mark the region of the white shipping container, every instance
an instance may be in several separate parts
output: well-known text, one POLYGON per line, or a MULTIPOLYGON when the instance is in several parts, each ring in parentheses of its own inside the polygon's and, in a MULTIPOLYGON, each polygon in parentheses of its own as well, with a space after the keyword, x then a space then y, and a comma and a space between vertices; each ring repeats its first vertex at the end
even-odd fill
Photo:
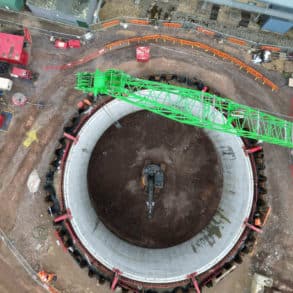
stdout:
POLYGON ((12 80, 5 78, 1 78, 0 76, 0 90, 5 90, 10 91, 12 88, 13 84, 12 80))

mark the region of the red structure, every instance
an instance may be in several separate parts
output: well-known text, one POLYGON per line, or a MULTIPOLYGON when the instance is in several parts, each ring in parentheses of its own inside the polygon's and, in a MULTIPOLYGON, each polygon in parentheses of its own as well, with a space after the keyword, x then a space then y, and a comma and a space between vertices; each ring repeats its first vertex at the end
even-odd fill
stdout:
POLYGON ((33 75, 31 71, 26 69, 21 68, 14 66, 13 67, 11 71, 10 76, 17 78, 25 79, 30 80, 34 79, 33 78, 33 75))
POLYGON ((8 34, 4 33, 0 33, 0 61, 5 61, 3 62, 18 64, 27 65, 28 63, 28 58, 29 60, 28 54, 24 49, 24 45, 25 37, 23 36, 8 34))
POLYGON ((57 217, 54 219, 54 223, 57 223, 68 219, 72 219, 72 217, 70 209, 67 209, 65 214, 62 215, 57 217))
POLYGON ((262 146, 260 145, 257 146, 249 148, 246 148, 245 150, 246 154, 251 154, 262 150, 262 146))
POLYGON ((25 40, 27 40, 31 45, 32 43, 32 38, 30 33, 28 29, 26 28, 24 28, 24 34, 25 40))
POLYGON ((0 127, 1 129, 4 124, 5 119, 4 115, 0 114, 0 127))
POLYGON ((54 46, 55 44, 55 47, 60 49, 64 49, 68 48, 68 43, 65 41, 60 40, 56 40, 54 46))
POLYGON ((71 48, 79 48, 81 47, 81 43, 80 40, 79 40, 71 39, 73 40, 69 40, 68 43, 68 47, 71 48))
POLYGON ((146 46, 140 46, 136 48, 136 60, 139 62, 145 62, 149 61, 150 57, 150 47, 146 46))
POLYGON ((189 277, 193 285, 196 292, 197 293, 201 293, 198 283, 195 277, 196 277, 197 273, 194 273, 187 276, 188 279, 189 277))
POLYGON ((80 40, 78 40, 72 39, 67 41, 61 40, 57 39, 59 40, 55 40, 55 47, 61 49, 75 48, 79 48, 81 47, 81 43, 80 40))
POLYGON ((115 274, 113 280, 111 284, 111 290, 114 291, 117 285, 119 280, 119 276, 120 276, 122 272, 121 272, 117 269, 113 269, 113 270, 115 274))
POLYGON ((246 219, 246 221, 244 223, 247 227, 258 233, 263 233, 263 231, 259 228, 258 228, 255 226, 249 223, 248 224, 248 219, 246 219))
POLYGON ((74 136, 65 132, 64 133, 63 135, 65 135, 63 136, 71 140, 76 144, 78 140, 78 137, 74 137, 74 136))

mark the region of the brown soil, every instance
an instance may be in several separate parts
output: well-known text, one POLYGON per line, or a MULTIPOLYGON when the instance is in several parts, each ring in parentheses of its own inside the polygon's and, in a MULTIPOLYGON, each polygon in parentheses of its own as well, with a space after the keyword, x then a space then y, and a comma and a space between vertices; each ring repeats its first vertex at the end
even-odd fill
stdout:
POLYGON ((34 282, 31 278, 23 269, 18 262, 13 254, 5 245, 3 241, 1 241, 0 246, 0 292, 3 293, 24 292, 37 293, 45 292, 40 287, 36 287, 34 282))
POLYGON ((111 127, 102 137, 97 144, 90 160, 88 178, 89 190, 97 213, 104 224, 117 235, 127 241, 139 246, 157 248, 169 247, 183 242, 189 239, 204 228, 212 218, 218 206, 220 200, 222 183, 222 176, 216 152, 210 140, 201 129, 181 124, 148 112, 139 112, 123 118, 121 122, 122 128, 111 127), (148 219, 146 205, 147 195, 144 191, 141 184, 141 173, 146 160, 166 164, 164 188, 155 195, 155 206, 152 219, 148 219))

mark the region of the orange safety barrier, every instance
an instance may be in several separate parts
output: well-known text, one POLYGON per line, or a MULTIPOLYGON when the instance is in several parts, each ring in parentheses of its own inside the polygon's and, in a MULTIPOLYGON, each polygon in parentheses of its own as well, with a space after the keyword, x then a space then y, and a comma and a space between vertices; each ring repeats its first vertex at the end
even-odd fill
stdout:
POLYGON ((120 45, 124 42, 120 41, 117 41, 110 43, 105 46, 105 49, 110 49, 110 50, 114 47, 122 46, 120 45))
POLYGON ((134 19, 130 19, 129 21, 128 19, 128 23, 130 23, 138 25, 149 25, 150 23, 149 21, 145 20, 134 19))
POLYGON ((158 34, 156 35, 149 35, 141 37, 141 40, 145 41, 149 41, 153 40, 156 41, 160 39, 161 37, 162 36, 158 34))
POLYGON ((268 50, 278 52, 281 50, 280 48, 272 46, 268 46, 264 45, 259 47, 261 48, 260 49, 264 50, 268 50))
POLYGON ((228 41, 235 44, 242 46, 246 46, 247 44, 247 42, 246 41, 231 37, 228 37, 227 40, 228 41))
POLYGON ((213 31, 206 29, 202 27, 196 27, 196 29, 197 31, 205 34, 210 36, 214 36, 216 33, 213 31))
POLYGON ((134 37, 130 39, 128 39, 129 43, 138 43, 143 41, 141 37, 134 37))
POLYGON ((182 24, 180 23, 164 22, 163 23, 162 22, 163 26, 173 28, 181 28, 182 26, 182 24))
POLYGON ((171 42, 174 44, 186 45, 187 46, 199 48, 203 50, 221 58, 227 60, 240 67, 240 69, 244 69, 256 79, 259 79, 273 90, 278 90, 278 86, 255 69, 239 59, 227 53, 200 42, 187 40, 166 35, 156 34, 158 35, 149 35, 140 37, 136 37, 115 41, 105 45, 105 47, 78 60, 64 65, 58 66, 47 66, 46 69, 64 69, 72 67, 78 65, 83 64, 92 60, 103 54, 114 47, 124 46, 133 43, 137 43, 151 41, 157 41, 159 40, 171 42))
POLYGON ((108 22, 102 23, 102 27, 105 28, 112 27, 110 26, 115 26, 120 24, 120 20, 112 20, 114 21, 110 21, 108 22))

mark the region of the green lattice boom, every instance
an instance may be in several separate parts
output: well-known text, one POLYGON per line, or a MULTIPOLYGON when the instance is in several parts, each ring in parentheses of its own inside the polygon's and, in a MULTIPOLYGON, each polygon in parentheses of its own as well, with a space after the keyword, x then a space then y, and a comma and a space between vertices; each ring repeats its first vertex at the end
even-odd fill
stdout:
POLYGON ((77 73, 77 80, 76 89, 89 93, 108 95, 181 123, 223 132, 254 139, 286 147, 293 148, 293 123, 247 106, 236 103, 232 100, 196 90, 171 85, 163 83, 145 80, 133 77, 119 70, 112 69, 104 72, 98 70, 94 73, 84 72, 77 73))

